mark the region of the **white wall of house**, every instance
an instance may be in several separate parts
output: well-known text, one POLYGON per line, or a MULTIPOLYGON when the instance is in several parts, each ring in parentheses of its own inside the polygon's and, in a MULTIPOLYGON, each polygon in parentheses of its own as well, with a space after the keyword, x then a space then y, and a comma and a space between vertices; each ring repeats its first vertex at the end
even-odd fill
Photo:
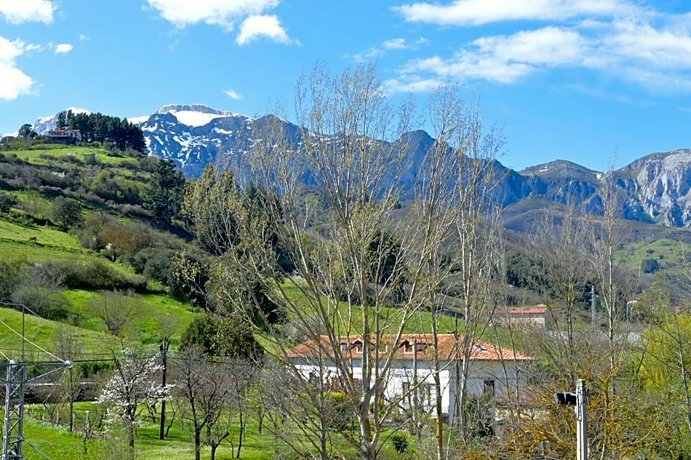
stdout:
MULTIPOLYGON (((410 359, 395 361, 390 370, 384 396, 390 401, 406 407, 414 400, 412 394, 413 382, 417 381, 418 385, 417 400, 423 409, 431 414, 434 410, 435 393, 433 376, 434 372, 432 362, 419 360, 415 363, 410 359)), ((521 388, 527 384, 526 374, 522 372, 525 362, 507 362, 503 363, 496 361, 472 361, 467 387, 469 395, 481 395, 487 392, 496 397, 521 388)), ((441 387, 443 413, 450 417, 455 403, 455 370, 452 362, 442 362, 439 374, 441 387)), ((319 365, 306 358, 291 358, 292 363, 304 378, 308 379, 312 375, 319 375, 319 365)), ((332 361, 326 360, 324 372, 325 380, 337 379, 339 375, 332 361)), ((362 379, 361 359, 353 359, 351 371, 354 379, 362 379)))

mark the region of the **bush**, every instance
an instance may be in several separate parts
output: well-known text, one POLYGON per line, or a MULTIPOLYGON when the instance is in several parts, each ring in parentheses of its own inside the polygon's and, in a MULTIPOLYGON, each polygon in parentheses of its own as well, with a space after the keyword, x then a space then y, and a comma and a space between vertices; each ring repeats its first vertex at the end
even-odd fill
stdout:
POLYGON ((325 422, 329 428, 339 431, 342 431, 348 427, 353 420, 349 411, 348 403, 346 394, 342 392, 337 392, 330 392, 325 395, 325 422))
POLYGON ((7 302, 11 300, 11 297, 16 287, 21 280, 21 270, 23 265, 20 261, 13 259, 0 259, 0 301, 7 302))
POLYGON ((172 262, 176 252, 168 248, 154 247, 146 248, 136 254, 130 261, 136 272, 143 274, 147 279, 153 279, 159 281, 165 285, 170 286, 172 282, 173 271, 172 266, 172 262))
POLYGON ((62 282, 65 287, 72 289, 99 290, 134 290, 138 292, 144 292, 146 289, 146 281, 142 276, 124 274, 117 271, 103 262, 98 261, 91 262, 68 260, 58 260, 44 263, 40 266, 43 271, 45 276, 62 277, 62 282))
POLYGON ((407 438, 404 433, 394 433, 390 438, 392 444, 394 448, 399 454, 404 454, 408 447, 408 443, 407 438))
POLYGON ((17 286, 12 294, 12 302, 24 305, 40 316, 47 319, 66 318, 65 301, 61 294, 54 289, 37 285, 30 282, 29 279, 17 286))
POLYGON ((193 320, 183 334, 180 343, 181 350, 195 346, 199 347, 204 353, 210 356, 218 356, 247 359, 254 361, 261 360, 263 350, 254 337, 252 329, 242 317, 221 317, 209 315, 204 315, 193 320))
POLYGON ((62 230, 66 230, 72 227, 76 227, 82 223, 83 219, 81 212, 81 207, 79 203, 73 200, 62 197, 59 197, 54 200, 52 207, 52 215, 55 222, 62 230))
POLYGON ((662 268, 659 263, 656 259, 648 258, 647 258, 642 261, 641 269, 644 273, 649 274, 657 272, 662 268))
POLYGON ((12 207, 13 207, 18 203, 14 196, 4 193, 0 193, 0 212, 4 213, 8 213, 12 207))
POLYGON ((116 335, 122 335, 130 324, 131 325, 132 319, 137 313, 141 311, 141 307, 135 297, 130 296, 119 292, 103 291, 98 298, 90 300, 85 306, 85 310, 92 315, 101 319, 110 333, 116 335))

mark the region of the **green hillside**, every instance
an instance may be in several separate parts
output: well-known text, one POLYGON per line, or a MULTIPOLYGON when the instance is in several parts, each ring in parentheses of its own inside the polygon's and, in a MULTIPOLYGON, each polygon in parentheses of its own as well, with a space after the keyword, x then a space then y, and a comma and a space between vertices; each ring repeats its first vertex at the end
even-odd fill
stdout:
MULTIPOLYGON (((4 270, 0 279, 0 302, 23 303, 42 316, 26 315, 26 337, 49 350, 54 348, 57 335, 67 328, 78 337, 86 354, 118 346, 121 336, 115 337, 97 313, 98 305, 108 301, 124 305, 133 312, 123 333, 128 343, 157 346, 161 319, 174 324, 173 340, 179 340, 180 335, 199 311, 182 299, 174 298, 166 287, 156 280, 157 274, 152 266, 144 276, 148 256, 136 257, 144 251, 151 257, 185 247, 186 241, 170 231, 172 227, 159 225, 145 204, 147 188, 158 161, 133 151, 125 152, 103 147, 60 146, 34 143, 17 150, 0 150, 0 202, 7 203, 0 210, 0 261, 4 270)), ((1 327, 16 329, 20 326, 20 312, 3 307, 0 312, 1 327)), ((0 337, 0 351, 10 353, 17 349, 20 337, 6 330, 0 337)))

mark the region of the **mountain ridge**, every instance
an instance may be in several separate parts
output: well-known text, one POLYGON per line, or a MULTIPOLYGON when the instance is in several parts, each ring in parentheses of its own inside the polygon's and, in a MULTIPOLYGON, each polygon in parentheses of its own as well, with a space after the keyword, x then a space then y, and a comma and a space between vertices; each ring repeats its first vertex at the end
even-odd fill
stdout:
MULTIPOLYGON (((618 216, 625 219, 658 224, 669 227, 691 227, 691 149, 679 149, 669 152, 654 152, 635 160, 621 168, 608 172, 595 171, 571 161, 560 159, 515 171, 495 160, 491 166, 495 175, 502 178, 496 188, 496 200, 505 208, 529 197, 540 196, 556 204, 575 207, 592 214, 601 215, 605 210, 604 190, 608 183, 613 184, 618 216)), ((270 114, 257 118, 218 110, 202 104, 167 104, 149 115, 130 119, 142 129, 150 154, 174 161, 188 178, 198 177, 208 164, 218 162, 228 165, 237 165, 255 141, 268 128, 270 119, 280 122, 293 148, 300 149, 302 135, 298 126, 270 114)), ((401 186, 411 192, 422 157, 435 141, 425 130, 415 130, 404 134, 398 141, 404 147, 410 165, 401 178, 401 186)), ((40 127, 45 129, 45 119, 40 127)))

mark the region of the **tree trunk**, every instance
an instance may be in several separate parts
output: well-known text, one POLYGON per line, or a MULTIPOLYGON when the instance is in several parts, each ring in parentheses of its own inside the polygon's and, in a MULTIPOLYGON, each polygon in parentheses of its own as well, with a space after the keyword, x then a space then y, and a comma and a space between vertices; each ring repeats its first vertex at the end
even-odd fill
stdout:
POLYGON ((135 452, 134 448, 135 444, 135 429, 134 422, 131 420, 127 422, 127 426, 128 452, 128 457, 130 460, 134 460, 135 456, 135 452))
POLYGON ((242 445, 245 428, 245 424, 243 415, 242 411, 240 411, 239 416, 239 429, 238 442, 236 458, 240 458, 240 456, 242 445))
POLYGON ((72 432, 74 431, 74 398, 75 400, 74 389, 73 370, 71 366, 69 369, 69 431, 72 432))
POLYGON ((195 453, 195 460, 200 460, 201 458, 201 427, 197 428, 196 427, 194 431, 195 453))

